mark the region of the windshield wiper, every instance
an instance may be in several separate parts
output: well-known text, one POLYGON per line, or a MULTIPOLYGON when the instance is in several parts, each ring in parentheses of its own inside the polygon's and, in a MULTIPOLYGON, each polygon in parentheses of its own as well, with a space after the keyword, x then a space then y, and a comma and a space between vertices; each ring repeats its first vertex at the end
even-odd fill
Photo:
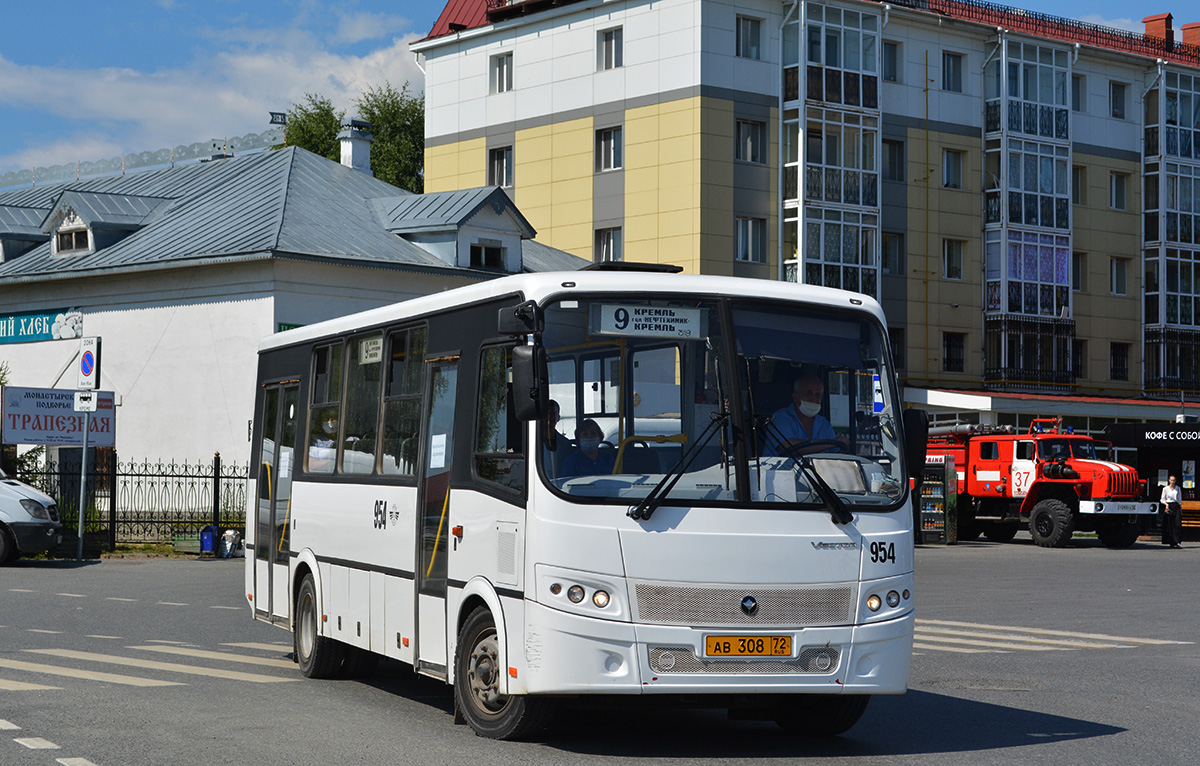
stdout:
POLYGON ((729 412, 721 412, 712 414, 712 419, 700 436, 672 468, 663 477, 638 505, 629 509, 626 515, 635 520, 648 519, 659 506, 719 429, 729 418, 729 412))
POLYGON ((772 435, 778 440, 778 447, 801 468, 804 475, 811 483, 820 497, 829 507, 832 520, 835 524, 842 525, 850 523, 853 517, 846 504, 836 492, 820 475, 808 456, 800 454, 795 445, 787 443, 787 439, 776 424, 768 417, 763 424, 763 430, 772 435))

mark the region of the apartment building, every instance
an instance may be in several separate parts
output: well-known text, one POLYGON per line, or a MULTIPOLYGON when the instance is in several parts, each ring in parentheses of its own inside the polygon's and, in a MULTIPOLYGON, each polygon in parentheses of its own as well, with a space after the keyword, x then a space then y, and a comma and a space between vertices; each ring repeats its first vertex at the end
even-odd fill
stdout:
POLYGON ((711 0, 451 0, 427 37, 413 45, 427 72, 426 185, 433 190, 492 184, 505 186, 546 243, 584 257, 675 263, 690 272, 800 281, 863 292, 882 301, 909 399, 947 417, 1018 423, 1033 415, 1063 414, 1088 431, 1118 419, 1173 419, 1200 391, 1200 22, 1175 28, 1171 14, 1150 15, 1141 34, 970 0, 825 1, 711 0))

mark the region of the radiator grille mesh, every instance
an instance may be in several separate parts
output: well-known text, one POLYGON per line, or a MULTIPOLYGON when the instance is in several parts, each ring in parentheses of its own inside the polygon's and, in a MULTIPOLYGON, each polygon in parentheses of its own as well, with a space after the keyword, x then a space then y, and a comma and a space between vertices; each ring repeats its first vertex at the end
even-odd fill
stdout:
POLYGON ((795 673, 831 674, 837 671, 840 654, 837 648, 830 647, 809 647, 802 650, 797 658, 764 660, 734 660, 726 659, 714 660, 697 658, 690 647, 650 647, 650 662, 653 672, 661 674, 682 673, 790 674, 795 673))
POLYGON ((700 626, 776 626, 799 627, 842 625, 852 621, 856 592, 855 586, 769 587, 747 586, 713 586, 707 587, 667 585, 658 583, 638 582, 635 586, 636 620, 643 623, 700 626), (742 610, 742 599, 752 595, 758 609, 751 615, 742 610))

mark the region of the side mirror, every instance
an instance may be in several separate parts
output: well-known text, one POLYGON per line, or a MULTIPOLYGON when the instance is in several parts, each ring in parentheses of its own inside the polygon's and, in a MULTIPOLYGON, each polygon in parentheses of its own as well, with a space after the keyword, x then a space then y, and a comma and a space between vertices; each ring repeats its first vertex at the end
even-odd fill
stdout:
POLYGON ((929 423, 929 417, 926 411, 918 409, 905 409, 902 414, 905 456, 909 477, 919 481, 923 473, 926 458, 929 423))
POLYGON ((502 308, 498 310, 498 333, 506 335, 517 335, 540 334, 544 329, 544 315, 541 307, 531 300, 515 306, 502 308))
POLYGON ((548 377, 548 368, 545 350, 541 345, 521 345, 513 348, 512 354, 513 398, 513 417, 520 422, 526 422, 539 418, 549 400, 548 377))

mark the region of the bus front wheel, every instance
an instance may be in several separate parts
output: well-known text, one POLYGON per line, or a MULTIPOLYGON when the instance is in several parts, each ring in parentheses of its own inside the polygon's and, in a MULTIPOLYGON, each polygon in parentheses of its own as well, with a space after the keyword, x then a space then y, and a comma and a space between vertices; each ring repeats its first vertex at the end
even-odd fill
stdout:
POLYGON ((342 662, 342 645, 335 640, 319 635, 318 617, 319 611, 317 602, 313 577, 310 573, 303 578, 297 597, 295 608, 294 643, 295 654, 302 673, 308 678, 331 678, 339 672, 342 662))
POLYGON ((830 737, 840 735, 855 725, 864 713, 871 697, 866 695, 806 695, 797 699, 781 702, 775 713, 775 721, 782 729, 790 734, 807 737, 830 737))
POLYGON ((468 616, 459 633, 455 662, 454 692, 457 709, 479 737, 506 740, 526 737, 542 729, 548 721, 550 708, 547 700, 521 695, 505 695, 500 692, 500 680, 504 669, 500 662, 497 630, 490 612, 485 607, 478 607, 468 616))

